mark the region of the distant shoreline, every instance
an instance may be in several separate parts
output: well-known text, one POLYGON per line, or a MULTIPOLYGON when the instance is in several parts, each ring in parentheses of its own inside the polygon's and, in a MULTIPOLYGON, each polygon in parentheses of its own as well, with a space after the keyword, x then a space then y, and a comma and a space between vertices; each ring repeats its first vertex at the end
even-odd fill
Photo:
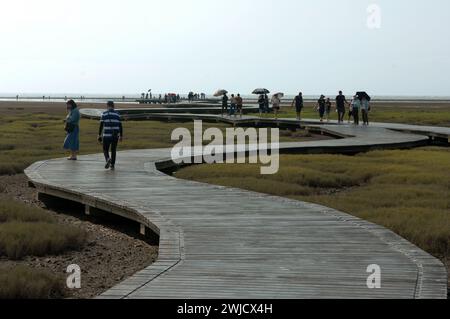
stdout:
MULTIPOLYGON (((450 103, 450 98, 428 98, 424 97, 412 98, 402 98, 398 97, 388 98, 384 97, 380 98, 374 97, 371 102, 374 103, 397 103, 401 104, 406 103, 419 103, 442 104, 450 103)), ((83 98, 69 97, 77 102, 86 103, 103 103, 109 100, 112 100, 120 104, 138 104, 137 100, 141 100, 138 97, 126 98, 125 99, 117 97, 87 97, 83 98)), ((43 99, 42 97, 19 97, 19 100, 15 97, 0 97, 0 102, 17 102, 50 103, 62 103, 68 100, 63 97, 52 97, 43 99)), ((248 103, 256 103, 257 99, 254 97, 244 97, 244 100, 248 103)), ((304 98, 305 102, 316 102, 318 98, 308 96, 304 98)), ((293 97, 288 96, 282 99, 282 103, 286 103, 292 101, 293 97)), ((207 97, 208 100, 215 99, 212 97, 207 97)), ((351 96, 347 96, 347 99, 350 100, 351 96)), ((335 99, 330 96, 333 101, 335 99)), ((219 101, 220 99, 215 98, 219 101)))

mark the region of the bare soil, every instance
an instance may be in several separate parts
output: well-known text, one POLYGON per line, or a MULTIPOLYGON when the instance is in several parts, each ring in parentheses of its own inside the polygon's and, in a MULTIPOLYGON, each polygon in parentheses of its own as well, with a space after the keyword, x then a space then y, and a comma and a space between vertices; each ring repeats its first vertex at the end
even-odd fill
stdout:
MULTIPOLYGON (((66 214, 49 210, 47 212, 55 217, 58 223, 73 225, 84 229, 88 235, 87 245, 80 251, 71 251, 58 256, 28 257, 19 261, 12 261, 5 258, 0 258, 0 266, 10 266, 23 265, 46 270, 66 278, 66 270, 69 265, 76 264, 80 266, 82 272, 81 283, 81 289, 68 291, 68 298, 91 298, 97 296, 141 270, 149 266, 157 259, 158 249, 157 244, 138 237, 137 231, 128 229, 127 226, 122 225, 113 229, 113 225, 104 225, 95 220, 88 220, 82 214, 78 217, 71 212, 66 214)), ((23 173, 18 175, 0 177, 0 192, 31 205, 37 206, 45 209, 44 204, 37 200, 35 189, 28 187, 27 178, 23 173)))

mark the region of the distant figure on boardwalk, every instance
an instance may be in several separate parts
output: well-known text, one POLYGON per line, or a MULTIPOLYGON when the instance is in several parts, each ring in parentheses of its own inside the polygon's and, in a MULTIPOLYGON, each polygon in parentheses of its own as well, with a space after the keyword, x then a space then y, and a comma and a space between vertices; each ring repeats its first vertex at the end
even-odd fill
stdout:
POLYGON ((325 104, 325 114, 327 122, 331 121, 330 120, 331 111, 332 105, 330 98, 327 98, 325 104))
POLYGON ((103 150, 106 163, 105 169, 115 170, 116 158, 117 146, 119 141, 121 142, 123 138, 123 130, 120 116, 118 112, 114 110, 114 101, 107 101, 107 111, 104 112, 101 117, 98 138, 99 142, 102 142, 103 146, 103 150), (109 154, 111 148, 111 156, 109 154))
POLYGON ((352 118, 353 118, 353 104, 354 98, 352 98, 352 100, 350 102, 348 116, 348 123, 350 123, 352 118))
POLYGON ((269 99, 267 94, 265 94, 264 97, 264 102, 265 100, 264 106, 266 113, 269 113, 269 99))
POLYGON ((234 94, 231 94, 230 105, 230 110, 229 114, 230 116, 235 115, 236 115, 237 100, 234 94))
POLYGON ((243 100, 241 96, 239 95, 241 94, 237 94, 236 100, 237 112, 239 112, 240 116, 240 118, 242 118, 243 112, 243 100))
POLYGON ((344 118, 346 111, 345 104, 349 104, 346 99, 347 98, 343 95, 342 91, 339 91, 339 95, 337 96, 336 97, 336 107, 338 114, 338 121, 339 123, 343 123, 344 122, 344 118))
POLYGON ((355 95, 352 101, 351 107, 352 109, 352 113, 355 125, 359 125, 359 110, 361 107, 361 101, 358 95, 355 95))
POLYGON ((278 117, 278 113, 280 109, 281 100, 280 99, 278 95, 273 95, 271 99, 271 101, 273 106, 273 110, 275 115, 275 119, 279 118, 278 117))
POLYGON ((370 106, 370 102, 364 95, 361 100, 361 107, 363 122, 364 125, 369 125, 369 116, 370 106))
POLYGON ((297 120, 301 121, 301 113, 303 109, 304 105, 303 96, 302 97, 302 92, 298 92, 300 93, 296 96, 295 97, 292 103, 292 107, 294 107, 295 106, 297 118, 297 120))
POLYGON ((70 151, 70 156, 66 159, 71 160, 77 160, 77 154, 79 150, 79 128, 80 114, 77 105, 73 100, 69 100, 66 104, 68 112, 66 119, 64 120, 65 124, 66 138, 65 137, 63 148, 66 150, 70 151))
POLYGON ((261 94, 258 99, 258 101, 260 117, 262 116, 262 114, 266 112, 265 104, 265 100, 264 95, 261 94))
POLYGON ((228 113, 228 97, 226 93, 225 93, 222 98, 222 116, 224 116, 224 112, 228 113))
POLYGON ((317 110, 319 111, 320 122, 323 122, 323 118, 324 118, 326 103, 324 94, 323 96, 322 94, 317 102, 318 102, 317 110))

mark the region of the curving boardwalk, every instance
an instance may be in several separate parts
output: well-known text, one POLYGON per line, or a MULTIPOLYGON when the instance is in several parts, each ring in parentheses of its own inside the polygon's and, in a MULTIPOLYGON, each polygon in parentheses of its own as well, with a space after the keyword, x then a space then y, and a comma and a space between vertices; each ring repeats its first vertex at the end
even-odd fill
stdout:
MULTIPOLYGON (((39 192, 84 203, 87 208, 94 207, 130 218, 160 234, 160 249, 158 262, 104 293, 101 298, 392 298, 447 298, 447 273, 441 262, 387 229, 327 207, 236 189, 176 179, 160 172, 157 168, 171 166, 170 149, 121 151, 117 171, 104 171, 102 154, 82 156, 78 162, 57 159, 35 163, 25 171, 39 192), (381 266, 382 285, 380 289, 367 289, 367 267, 373 264, 381 266)), ((306 127, 347 138, 310 142, 281 144, 281 152, 352 152, 377 148, 399 148, 425 145, 430 138, 450 136, 450 129, 377 124, 367 128, 344 125, 325 125, 309 122, 306 127), (393 130, 413 132, 405 133, 393 130)), ((258 125, 262 121, 254 117, 246 117, 242 120, 224 119, 214 115, 172 114, 156 113, 147 117, 184 119, 200 118, 212 121, 258 125)), ((294 120, 278 120, 277 125, 299 125, 294 120)), ((95 118, 96 110, 87 110, 82 113, 87 117, 95 118)))

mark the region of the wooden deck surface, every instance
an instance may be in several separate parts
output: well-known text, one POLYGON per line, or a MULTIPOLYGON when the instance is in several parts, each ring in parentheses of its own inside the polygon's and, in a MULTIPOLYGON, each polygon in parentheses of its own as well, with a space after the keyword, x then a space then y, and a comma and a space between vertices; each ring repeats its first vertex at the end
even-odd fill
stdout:
MULTIPOLYGON (((170 149, 119 152, 116 171, 104 171, 102 154, 83 156, 76 162, 58 159, 35 163, 25 171, 28 177, 36 186, 39 192, 73 200, 133 219, 154 230, 160 235, 159 261, 104 293, 101 298, 390 298, 447 298, 447 273, 441 262, 387 229, 323 206, 236 189, 176 179, 157 170, 156 164, 170 161, 170 149), (380 265, 382 285, 381 289, 369 289, 366 283, 368 276, 367 267, 372 264, 380 265)), ((349 138, 299 143, 281 144, 281 152, 324 152, 344 150, 364 150, 372 147, 383 148, 411 147, 423 144, 429 140, 428 134, 434 133, 450 135, 450 129, 376 124, 370 127, 355 127, 351 125, 321 125, 311 121, 309 125, 332 131, 349 138), (397 132, 392 129, 414 132, 421 130, 424 135, 397 132)), ((206 119, 233 122, 213 115, 202 115, 206 119)), ((202 117, 201 115, 177 114, 181 117, 202 117)), ((245 117, 242 121, 258 121, 253 117, 245 117)), ((94 115, 91 110, 84 114, 94 115)))

